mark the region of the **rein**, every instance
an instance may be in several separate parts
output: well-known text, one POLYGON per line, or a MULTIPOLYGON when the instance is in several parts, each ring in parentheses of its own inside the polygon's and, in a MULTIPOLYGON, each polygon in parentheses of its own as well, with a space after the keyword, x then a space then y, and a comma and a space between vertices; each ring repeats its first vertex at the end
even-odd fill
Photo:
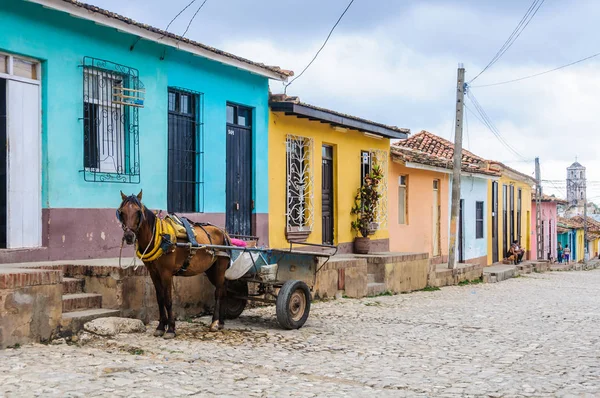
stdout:
MULTIPOLYGON (((140 218, 137 227, 133 230, 125 226, 121 217, 121 210, 122 206, 117 209, 116 214, 117 218, 119 221, 123 230, 124 234, 121 241, 119 259, 119 267, 122 269, 127 269, 133 266, 135 271, 140 266, 136 264, 136 257, 139 252, 136 247, 136 252, 133 257, 133 261, 128 265, 124 267, 122 265, 122 252, 125 239, 125 233, 127 229, 133 232, 135 237, 134 244, 137 248, 139 230, 146 219, 145 211, 145 207, 136 197, 132 195, 125 200, 122 205, 127 202, 132 202, 140 207, 140 218)), ((154 223, 151 238, 142 255, 141 258, 145 256, 152 243, 155 242, 156 225, 158 221, 158 217, 154 223)))
MULTIPOLYGON (((132 262, 128 265, 124 267, 121 264, 123 245, 125 238, 123 237, 121 241, 120 251, 119 258, 119 267, 122 269, 127 269, 131 267, 132 266, 134 267, 134 271, 136 271, 139 266, 139 265, 136 264, 137 253, 134 254, 132 262)), ((142 255, 142 259, 145 256, 152 243, 154 240, 154 236, 156 228, 156 221, 154 224, 152 235, 153 237, 149 242, 144 251, 142 255)), ((136 235, 136 239, 133 244, 137 244, 137 233, 136 235)))

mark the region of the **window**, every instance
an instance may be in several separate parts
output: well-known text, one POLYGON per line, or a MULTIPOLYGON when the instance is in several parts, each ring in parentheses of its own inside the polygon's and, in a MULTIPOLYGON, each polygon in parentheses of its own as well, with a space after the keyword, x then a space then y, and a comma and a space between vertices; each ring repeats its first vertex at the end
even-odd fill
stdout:
POLYGON ((484 202, 482 201, 477 201, 476 204, 476 239, 483 239, 484 235, 484 202))
POLYGON ((364 184, 364 180, 366 176, 368 176, 371 172, 372 163, 371 162, 371 153, 368 151, 361 151, 361 185, 364 184))
POLYGON ((286 215, 287 225, 286 229, 289 237, 290 233, 305 232, 306 237, 312 230, 313 224, 313 199, 314 195, 313 188, 313 179, 314 181, 312 160, 313 154, 313 140, 309 138, 291 135, 288 135, 286 141, 286 185, 287 207, 286 215))
POLYGON ((83 164, 84 180, 91 182, 111 182, 140 183, 138 108, 143 106, 143 88, 138 79, 138 70, 102 60, 85 57, 83 68, 83 164))
POLYGON ((203 94, 177 88, 169 88, 168 95, 168 175, 167 198, 167 208, 169 212, 203 212, 203 194, 204 190, 203 179, 203 126, 202 119, 203 113, 202 104, 203 94))
POLYGON ((230 124, 246 127, 251 127, 251 109, 233 105, 227 104, 227 123, 230 124))
POLYGON ((398 185, 398 224, 407 224, 407 176, 399 176, 398 185))
POLYGON ((584 199, 584 194, 582 191, 580 194, 580 199, 584 200, 582 199, 584 199))
POLYGON ((434 190, 438 190, 439 188, 439 181, 440 180, 437 179, 433 180, 433 188, 434 190))

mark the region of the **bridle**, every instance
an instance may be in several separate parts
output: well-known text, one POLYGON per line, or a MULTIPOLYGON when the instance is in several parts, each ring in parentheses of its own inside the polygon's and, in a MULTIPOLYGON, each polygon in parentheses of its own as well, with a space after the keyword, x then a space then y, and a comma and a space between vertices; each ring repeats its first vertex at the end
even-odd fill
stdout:
POLYGON ((120 207, 116 211, 116 216, 120 223, 124 233, 128 231, 134 233, 137 240, 137 235, 142 224, 145 220, 144 207, 139 200, 135 195, 131 195, 124 200, 120 207), (123 221, 122 212, 122 206, 128 203, 133 203, 139 207, 138 214, 138 223, 135 230, 127 227, 123 221))
MULTIPOLYGON (((119 257, 119 267, 121 268, 128 269, 132 264, 134 267, 134 272, 137 268, 136 259, 137 256, 134 253, 133 261, 129 266, 122 267, 121 262, 122 255, 123 245, 125 241, 125 234, 128 230, 133 233, 135 238, 134 245, 137 243, 139 230, 142 224, 146 219, 144 212, 144 207, 140 201, 135 195, 131 195, 124 200, 121 205, 116 211, 116 216, 120 223, 123 230, 123 236, 121 242, 120 252, 119 257), (121 208, 127 203, 133 203, 139 207, 138 214, 138 224, 134 230, 126 226, 123 221, 121 208)), ((147 252, 153 241, 156 227, 156 222, 153 227, 152 236, 142 256, 143 257, 147 252)))

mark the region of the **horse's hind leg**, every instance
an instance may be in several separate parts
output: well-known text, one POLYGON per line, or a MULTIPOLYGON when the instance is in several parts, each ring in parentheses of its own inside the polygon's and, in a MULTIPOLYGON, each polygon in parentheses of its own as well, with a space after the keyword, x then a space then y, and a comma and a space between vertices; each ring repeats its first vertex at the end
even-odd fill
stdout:
POLYGON ((215 307, 209 331, 214 332, 223 329, 224 325, 225 313, 227 294, 225 274, 229 263, 229 258, 220 257, 207 273, 208 278, 215 287, 215 307))
POLYGON ((154 269, 150 270, 150 275, 154 285, 156 293, 158 307, 159 309, 159 323, 154 333, 154 337, 162 337, 165 333, 165 327, 167 323, 167 315, 165 309, 165 304, 163 288, 161 279, 159 274, 154 269))

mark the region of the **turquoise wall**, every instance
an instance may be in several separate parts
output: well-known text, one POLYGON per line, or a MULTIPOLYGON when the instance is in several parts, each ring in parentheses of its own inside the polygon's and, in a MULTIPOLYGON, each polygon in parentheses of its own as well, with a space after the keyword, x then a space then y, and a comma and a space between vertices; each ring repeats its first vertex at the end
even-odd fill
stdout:
POLYGON ((205 184, 204 211, 208 213, 225 213, 226 102, 230 101, 253 108, 254 157, 253 162, 255 213, 268 213, 267 145, 268 131, 268 79, 241 70, 173 49, 167 49, 164 61, 159 60, 166 47, 140 39, 133 51, 129 49, 136 37, 21 0, 3 0, 0 10, 0 51, 24 55, 42 60, 42 101, 43 183, 42 196, 44 208, 113 208, 120 203, 119 190, 134 194, 144 189, 144 201, 150 208, 167 209, 167 87, 176 86, 204 93, 204 180, 205 184), (84 56, 103 59, 138 69, 146 90, 145 107, 139 111, 141 184, 125 184, 85 182, 83 175, 83 123, 80 119, 83 113, 83 81, 81 64, 84 56))
MULTIPOLYGON (((487 249, 488 245, 487 236, 488 210, 487 205, 488 193, 487 195, 488 184, 487 179, 468 176, 461 176, 461 199, 464 199, 463 216, 464 256, 465 260, 479 258, 487 255, 487 249), (483 238, 476 239, 476 201, 484 201, 484 219, 483 238)), ((448 214, 451 214, 452 197, 452 179, 450 175, 448 194, 449 192, 448 209, 448 214)))

